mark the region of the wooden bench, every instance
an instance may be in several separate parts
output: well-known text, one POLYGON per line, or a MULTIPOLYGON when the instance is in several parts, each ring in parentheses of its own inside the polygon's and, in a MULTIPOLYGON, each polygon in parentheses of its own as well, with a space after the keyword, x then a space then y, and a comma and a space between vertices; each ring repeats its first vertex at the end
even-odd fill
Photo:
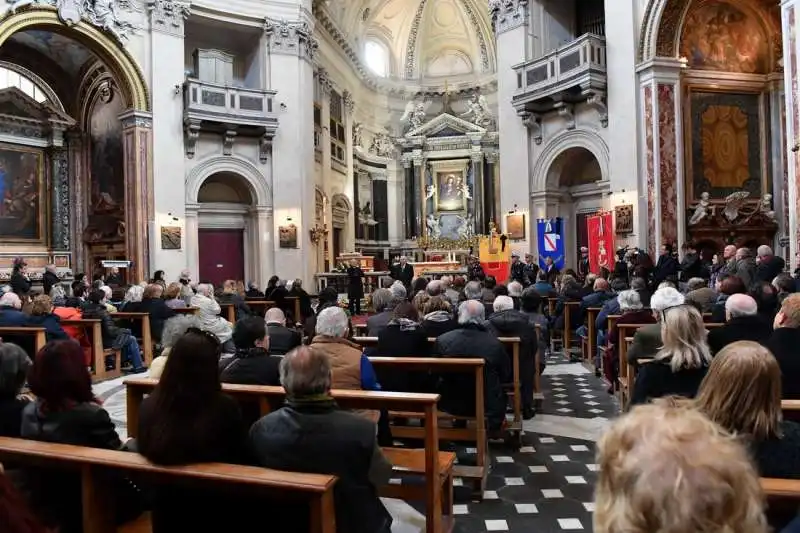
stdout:
POLYGON ((261 300, 247 300, 245 303, 251 310, 255 314, 259 316, 265 316, 267 310, 277 305, 275 301, 261 300))
POLYGON ((150 317, 148 313, 134 312, 117 312, 111 314, 112 318, 116 320, 138 321, 141 325, 141 338, 138 338, 143 356, 145 366, 149 367, 153 359, 153 340, 151 330, 150 317))
POLYGON ((235 305, 231 303, 220 303, 221 312, 221 316, 225 317, 227 321, 234 325, 236 324, 236 312, 235 305))
POLYGON ((35 356, 45 345, 47 341, 45 329, 41 327, 0 327, 0 338, 7 337, 3 340, 6 342, 13 342, 13 337, 33 337, 34 345, 34 354, 28 354, 35 356))
MULTIPOLYGON (((588 354, 586 358, 593 365, 597 354, 596 341, 597 337, 596 322, 597 317, 602 310, 602 308, 597 307, 587 308, 588 332, 587 347, 588 354)), ((600 358, 601 364, 598 370, 602 369, 602 358, 600 358)))
POLYGON ((783 499, 800 499, 800 480, 792 479, 766 478, 760 478, 760 483, 765 495, 769 498, 774 499, 778 498, 783 499))
MULTIPOLYGON (((440 398, 439 394, 421 394, 350 390, 332 390, 331 394, 339 406, 349 409, 383 409, 419 416, 425 421, 421 437, 424 443, 424 449, 383 448, 384 455, 393 464, 395 476, 419 475, 426 477, 424 486, 391 484, 381 487, 381 494, 388 497, 424 501, 426 512, 426 527, 428 533, 451 532, 453 525, 453 503, 452 484, 454 469, 455 453, 438 451, 439 429, 435 422, 438 417, 437 404, 440 398)), ((280 408, 285 402, 285 390, 281 387, 222 384, 223 392, 241 402, 257 402, 262 416, 280 408)), ((130 379, 125 382, 127 393, 127 415, 129 436, 133 436, 138 428, 139 411, 144 395, 152 391, 159 382, 151 379, 130 379)))
POLYGON ((179 307, 177 308, 173 308, 176 314, 195 315, 199 312, 199 308, 195 307, 179 307))
MULTIPOLYGON (((239 487, 276 499, 297 498, 309 501, 311 531, 315 533, 336 533, 333 488, 337 478, 333 476, 279 471, 256 467, 211 463, 169 467, 156 466, 138 454, 134 453, 1 437, 0 442, 0 459, 22 465, 73 470, 80 474, 82 488, 83 533, 113 533, 118 531, 113 519, 114 501, 113 478, 103 474, 109 471, 123 472, 130 477, 169 485, 190 484, 194 487, 230 488, 239 487)), ((230 511, 219 508, 219 515, 230 511)))
MULTIPOLYGON (((497 337, 510 354, 512 370, 512 383, 504 384, 506 388, 510 390, 513 396, 512 403, 514 420, 506 429, 520 447, 522 440, 522 402, 520 376, 520 347, 521 339, 517 337, 497 337)), ((541 333, 541 326, 536 324, 537 340, 536 351, 534 359, 534 393, 541 393, 541 375, 540 366, 541 356, 538 349, 538 337, 541 333)), ((377 346, 378 337, 353 337, 351 340, 365 348, 377 346)), ((436 337, 429 337, 427 341, 433 345, 436 341, 436 337)))
POLYGON ((82 328, 85 335, 89 341, 91 347, 94 370, 94 376, 96 380, 102 380, 121 376, 122 359, 120 350, 104 349, 103 344, 101 319, 61 319, 61 326, 77 327, 82 328), (114 368, 111 370, 106 370, 105 360, 107 356, 114 356, 114 368))
POLYGON ((564 320, 564 332, 563 353, 571 358, 571 351, 572 338, 571 309, 573 307, 580 309, 581 301, 565 301, 563 306, 564 320))
POLYGON ((293 302, 293 309, 294 315, 293 319, 295 323, 301 322, 301 313, 300 298, 296 296, 288 296, 284 299, 293 302))

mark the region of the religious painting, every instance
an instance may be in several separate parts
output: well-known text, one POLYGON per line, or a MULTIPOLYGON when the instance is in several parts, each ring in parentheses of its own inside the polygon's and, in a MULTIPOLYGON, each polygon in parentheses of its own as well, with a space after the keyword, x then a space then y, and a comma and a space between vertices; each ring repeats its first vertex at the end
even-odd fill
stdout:
POLYGON ((614 210, 615 228, 615 233, 618 235, 624 235, 633 233, 633 205, 621 205, 619 206, 615 206, 614 210))
POLYGON ((437 201, 436 203, 438 211, 461 211, 465 209, 468 196, 470 195, 469 189, 466 183, 466 177, 463 171, 447 171, 445 172, 437 172, 436 176, 437 196, 437 201))
POLYGON ((764 173, 761 167, 761 111, 760 96, 754 93, 748 94, 693 91, 691 95, 691 127, 687 133, 690 140, 691 156, 690 160, 693 200, 700 198, 703 192, 708 192, 712 198, 720 198, 741 190, 748 191, 754 196, 761 196, 761 177, 764 173))
POLYGON ((727 2, 697 2, 688 14, 684 23, 679 53, 688 60, 690 67, 705 70, 712 70, 751 74, 770 72, 769 56, 771 47, 767 34, 756 16, 748 13, 727 2))
POLYGON ((44 193, 44 177, 43 152, 36 149, 5 144, 0 144, 0 217, 0 238, 7 242, 45 243, 45 227, 46 201, 44 193))
POLYGON ((182 232, 180 226, 161 226, 161 247, 165 250, 181 250, 181 242, 182 232))
POLYGON ((297 248, 297 228, 295 224, 290 224, 287 226, 279 226, 279 248, 297 248))
POLYGON ((520 213, 506 214, 506 233, 509 238, 513 240, 525 240, 525 215, 520 213))
POLYGON ((90 118, 91 160, 91 198, 90 215, 122 214, 124 203, 124 182, 122 128, 119 116, 125 109, 125 103, 109 79, 98 89, 90 118))

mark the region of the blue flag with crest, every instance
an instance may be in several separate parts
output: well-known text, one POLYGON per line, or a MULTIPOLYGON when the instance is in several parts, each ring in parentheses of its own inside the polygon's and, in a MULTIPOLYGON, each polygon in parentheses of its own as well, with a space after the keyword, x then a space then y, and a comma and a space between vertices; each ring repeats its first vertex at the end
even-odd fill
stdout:
POLYGON ((539 260, 539 264, 541 268, 545 268, 545 258, 551 257, 555 266, 560 270, 564 268, 565 260, 563 230, 563 219, 559 217, 550 219, 537 219, 537 229, 539 260))

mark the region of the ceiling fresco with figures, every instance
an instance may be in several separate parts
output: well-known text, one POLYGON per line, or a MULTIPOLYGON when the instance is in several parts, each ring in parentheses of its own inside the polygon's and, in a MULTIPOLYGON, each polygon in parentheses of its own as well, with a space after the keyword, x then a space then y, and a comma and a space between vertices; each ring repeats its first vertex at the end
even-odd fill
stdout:
POLYGON ((485 0, 328 0, 326 8, 343 32, 348 35, 357 48, 363 51, 370 42, 378 42, 384 46, 389 55, 387 76, 401 79, 446 78, 461 79, 471 76, 494 73, 496 66, 494 40, 485 0))
POLYGON ((53 60, 57 64, 75 80, 82 69, 87 63, 93 62, 96 58, 92 52, 74 40, 56 33, 39 30, 28 30, 18 32, 9 37, 8 41, 31 48, 53 60))

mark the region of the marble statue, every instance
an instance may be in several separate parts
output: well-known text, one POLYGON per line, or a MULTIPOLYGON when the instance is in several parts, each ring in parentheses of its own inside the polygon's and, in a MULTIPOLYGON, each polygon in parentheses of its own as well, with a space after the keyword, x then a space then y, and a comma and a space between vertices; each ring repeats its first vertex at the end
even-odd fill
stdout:
POLYGON ((711 215, 710 211, 714 211, 710 204, 710 194, 707 192, 702 192, 699 203, 694 208, 694 212, 689 221, 689 226, 695 225, 711 215))
POLYGON ((425 106, 424 102, 420 101, 417 102, 411 101, 406 106, 405 111, 400 121, 408 124, 408 129, 411 130, 418 128, 424 123, 426 119, 425 106))
POLYGON ((739 191, 729 195, 725 201, 725 205, 723 213, 730 223, 737 219, 741 215, 740 210, 744 205, 746 200, 750 195, 750 193, 746 191, 739 191))
POLYGON ((462 182, 459 186, 458 190, 459 194, 463 196, 463 198, 467 200, 471 200, 472 199, 471 192, 469 186, 464 182, 462 182))
POLYGON ((765 193, 762 198, 760 203, 759 210, 762 215, 766 218, 770 220, 775 220, 775 212, 772 208, 772 195, 768 193, 765 193))
POLYGON ((436 186, 432 184, 426 186, 426 193, 425 200, 432 199, 436 192, 436 186))
POLYGON ((362 147, 362 141, 363 143, 362 134, 362 125, 359 121, 353 125, 353 143, 354 147, 362 147))
POLYGON ((384 133, 377 133, 373 139, 368 151, 382 157, 392 157, 395 149, 394 144, 389 136, 384 133))
POLYGON ((488 102, 485 96, 475 93, 468 104, 468 110, 460 116, 479 126, 483 127, 488 125, 491 123, 492 115, 488 105, 488 102))
POLYGON ((426 225, 429 238, 441 238, 441 228, 440 219, 432 213, 428 213, 426 220, 426 225))
POLYGON ((465 217, 457 216, 458 220, 457 234, 461 237, 469 238, 475 236, 474 225, 474 217, 471 213, 465 217))

